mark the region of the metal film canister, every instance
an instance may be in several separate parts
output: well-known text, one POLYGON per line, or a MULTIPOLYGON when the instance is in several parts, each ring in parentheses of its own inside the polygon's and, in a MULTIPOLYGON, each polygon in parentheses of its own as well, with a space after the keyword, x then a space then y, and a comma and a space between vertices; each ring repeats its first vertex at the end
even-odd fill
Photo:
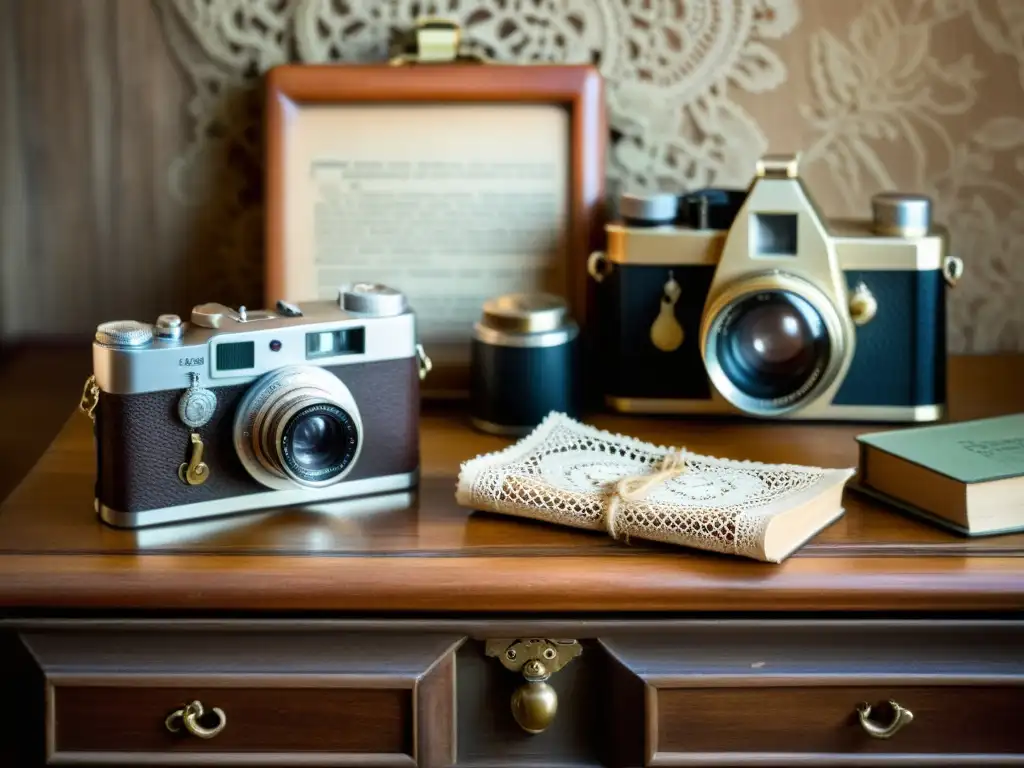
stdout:
POLYGON ((565 301, 553 294, 508 294, 489 300, 484 305, 481 320, 475 325, 471 347, 471 418, 476 429, 493 434, 520 436, 529 432, 554 410, 574 417, 578 415, 580 398, 577 378, 579 328, 570 316, 565 301))

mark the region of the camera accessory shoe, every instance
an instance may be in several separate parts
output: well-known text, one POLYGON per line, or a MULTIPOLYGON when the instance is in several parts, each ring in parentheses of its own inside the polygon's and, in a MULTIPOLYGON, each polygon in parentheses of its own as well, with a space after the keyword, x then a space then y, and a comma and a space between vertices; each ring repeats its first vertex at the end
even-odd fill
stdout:
POLYGON ((179 466, 178 475, 182 482, 191 485, 200 485, 209 478, 209 466, 202 461, 204 446, 200 435, 196 430, 209 422, 215 412, 217 401, 213 391, 198 386, 199 378, 198 373, 190 372, 191 386, 184 392, 179 400, 178 409, 179 418, 190 429, 191 453, 190 460, 179 466))

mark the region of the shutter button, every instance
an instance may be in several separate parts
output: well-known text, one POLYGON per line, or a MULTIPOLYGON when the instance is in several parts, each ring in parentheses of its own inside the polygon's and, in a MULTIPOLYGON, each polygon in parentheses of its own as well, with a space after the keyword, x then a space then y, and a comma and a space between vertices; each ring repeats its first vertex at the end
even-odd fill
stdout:
POLYGON ((183 335, 183 325, 181 319, 178 315, 170 314, 165 314, 158 317, 155 326, 155 334, 159 339, 167 341, 180 341, 183 335))

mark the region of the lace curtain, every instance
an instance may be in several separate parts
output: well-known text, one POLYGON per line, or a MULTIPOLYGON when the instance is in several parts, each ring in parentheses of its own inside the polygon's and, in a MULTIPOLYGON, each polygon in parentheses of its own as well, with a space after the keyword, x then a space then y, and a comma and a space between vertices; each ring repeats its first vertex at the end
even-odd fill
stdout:
POLYGON ((192 95, 187 107, 195 131, 191 143, 168 171, 175 195, 183 204, 202 205, 213 292, 222 297, 259 295, 261 268, 261 110, 257 76, 279 62, 383 61, 392 32, 407 29, 420 14, 439 15, 459 21, 468 36, 498 60, 594 62, 605 76, 612 139, 608 159, 609 188, 685 190, 709 184, 746 186, 758 156, 767 151, 803 151, 803 169, 814 194, 829 215, 867 215, 871 193, 895 188, 928 193, 936 199, 936 217, 951 226, 954 249, 967 262, 967 274, 951 295, 950 346, 955 352, 1024 348, 1024 262, 1013 253, 1024 234, 1024 2, 1015 0, 876 0, 842 3, 829 0, 375 0, 155 0, 172 50, 191 81, 192 95))

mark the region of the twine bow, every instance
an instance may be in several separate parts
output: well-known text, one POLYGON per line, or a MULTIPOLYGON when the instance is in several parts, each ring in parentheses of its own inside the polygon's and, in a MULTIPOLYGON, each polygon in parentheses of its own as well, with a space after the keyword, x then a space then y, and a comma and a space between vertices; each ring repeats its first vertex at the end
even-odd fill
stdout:
POLYGON ((606 513, 606 524, 608 532, 614 539, 619 538, 616 529, 617 518, 623 503, 643 500, 654 488, 685 473, 687 468, 684 455, 680 452, 673 452, 663 457, 658 466, 657 471, 651 474, 628 476, 618 481, 609 501, 606 513))

